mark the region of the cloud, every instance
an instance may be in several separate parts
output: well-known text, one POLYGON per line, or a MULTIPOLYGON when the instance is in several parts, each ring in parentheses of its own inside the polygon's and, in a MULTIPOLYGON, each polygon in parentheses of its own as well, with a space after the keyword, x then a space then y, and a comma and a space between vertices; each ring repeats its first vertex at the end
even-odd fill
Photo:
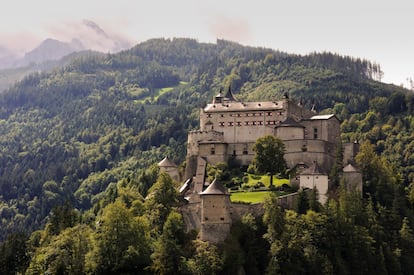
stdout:
POLYGON ((131 39, 120 33, 116 32, 108 32, 100 27, 97 23, 91 20, 84 20, 80 22, 76 21, 69 21, 49 27, 48 31, 51 37, 59 40, 68 42, 74 39, 79 39, 84 47, 90 49, 103 52, 114 52, 131 47, 132 43, 131 39))
POLYGON ((210 34, 215 37, 221 39, 225 39, 238 42, 248 42, 252 40, 252 34, 249 23, 246 19, 241 18, 229 17, 220 15, 213 17, 215 21, 210 22, 209 29, 210 34))

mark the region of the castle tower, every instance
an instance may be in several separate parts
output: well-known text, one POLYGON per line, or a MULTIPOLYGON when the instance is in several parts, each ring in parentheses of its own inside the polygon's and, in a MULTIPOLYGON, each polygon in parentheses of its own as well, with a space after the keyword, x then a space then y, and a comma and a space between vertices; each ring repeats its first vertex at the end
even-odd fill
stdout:
POLYGON ((177 181, 181 180, 179 178, 179 174, 177 165, 167 157, 166 156, 163 160, 158 163, 158 165, 160 169, 160 171, 169 174, 169 175, 173 180, 177 181))
POLYGON ((343 168, 343 178, 345 182, 346 189, 349 191, 356 191, 361 193, 362 195, 362 184, 363 186, 362 177, 362 173, 355 167, 351 164, 349 164, 343 168))
POLYGON ((230 207, 230 195, 222 184, 215 180, 200 194, 201 202, 201 223, 200 240, 207 241, 213 243, 218 243, 224 241, 230 231, 231 224, 230 207))
POLYGON ((355 158, 359 151, 359 147, 360 147, 359 143, 356 141, 352 142, 344 143, 343 145, 344 149, 343 154, 343 164, 346 165, 350 163, 355 163, 355 158))
POLYGON ((300 176, 300 188, 307 188, 312 189, 316 188, 318 192, 319 196, 318 201, 323 205, 327 200, 327 194, 329 187, 328 174, 323 171, 316 161, 309 168, 302 172, 300 176))

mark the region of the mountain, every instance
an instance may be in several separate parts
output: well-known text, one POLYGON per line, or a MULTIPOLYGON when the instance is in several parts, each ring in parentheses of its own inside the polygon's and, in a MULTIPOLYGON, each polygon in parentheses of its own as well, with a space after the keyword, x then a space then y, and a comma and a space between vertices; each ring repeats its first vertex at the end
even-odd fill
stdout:
POLYGON ((80 39, 87 49, 91 49, 97 51, 114 53, 133 47, 130 41, 118 34, 109 34, 97 24, 90 20, 83 20, 78 29, 79 30, 77 33, 78 39, 80 39))
MULTIPOLYGON (((408 274, 412 270, 414 181, 414 95, 404 88, 379 82, 380 66, 363 59, 329 53, 315 53, 303 56, 262 48, 243 46, 229 41, 219 40, 214 44, 179 38, 148 40, 120 53, 86 54, 70 60, 68 64, 58 69, 30 74, 0 95, 0 260, 0 274, 112 273, 147 273, 151 272, 201 274, 229 274, 244 272, 249 274, 278 273, 376 273, 408 274), (305 214, 278 209, 271 198, 266 202, 264 219, 245 216, 240 223, 233 224, 230 238, 219 248, 196 240, 196 232, 185 233, 180 215, 172 209, 177 205, 174 183, 163 174, 158 177, 157 163, 167 156, 183 170, 188 130, 199 129, 199 109, 221 91, 229 88, 240 101, 277 100, 287 95, 310 109, 313 105, 321 114, 333 113, 341 120, 341 140, 361 143, 360 167, 364 173, 364 194, 344 193, 345 189, 333 194, 334 199, 324 206, 317 205, 305 214), (215 266, 215 270, 194 270, 199 267, 215 266), (160 272, 164 266, 171 266, 171 270, 160 272), (164 264, 172 256, 177 257, 164 264), (187 267, 179 269, 187 261, 187 267)), ((224 166, 207 168, 212 178, 215 174, 230 181, 241 182, 245 171, 227 164, 242 177, 234 178, 224 166)), ((311 204, 304 195, 302 201, 311 204)))
POLYGON ((108 188, 122 179, 133 182, 143 195, 148 189, 148 182, 140 178, 146 169, 167 155, 176 163, 182 163, 185 156, 187 132, 198 127, 198 110, 222 89, 231 88, 238 99, 247 101, 280 99, 286 93, 310 108, 315 105, 318 111, 333 112, 342 120, 343 140, 367 140, 377 145, 376 150, 398 167, 402 185, 408 187, 414 175, 414 144, 410 138, 410 125, 414 125, 414 97, 410 92, 400 87, 384 84, 374 79, 381 69, 367 60, 327 53, 305 55, 294 55, 270 49, 243 46, 229 41, 218 40, 216 44, 200 43, 192 39, 153 39, 139 44, 130 49, 114 54, 90 54, 73 59, 63 68, 47 72, 37 72, 24 77, 21 81, 0 95, 0 204, 1 238, 19 229, 32 231, 44 226, 53 207, 67 201, 82 212, 93 208, 96 214, 108 188))
POLYGON ((12 51, 4 46, 0 45, 0 70, 4 68, 8 68, 14 66, 15 61, 16 63, 17 58, 16 54, 12 51))
POLYGON ((18 61, 18 66, 21 67, 26 66, 32 64, 30 63, 40 64, 44 62, 53 60, 57 60, 73 52, 81 51, 85 49, 82 44, 78 39, 74 39, 70 42, 63 42, 53 39, 46 39, 38 46, 32 50, 26 53, 22 59, 18 61))
POLYGON ((48 70, 57 67, 52 65, 67 64, 63 61, 59 63, 59 59, 72 53, 83 51, 91 51, 107 53, 108 52, 115 53, 129 48, 132 46, 131 42, 120 34, 114 33, 108 33, 97 24, 90 20, 83 20, 82 22, 69 24, 66 28, 70 30, 68 33, 73 33, 68 38, 68 42, 63 41, 52 38, 48 38, 43 41, 33 49, 27 52, 23 57, 19 57, 18 54, 9 49, 4 46, 0 45, 0 92, 1 92, 28 74, 35 71, 42 71, 44 68, 48 70))

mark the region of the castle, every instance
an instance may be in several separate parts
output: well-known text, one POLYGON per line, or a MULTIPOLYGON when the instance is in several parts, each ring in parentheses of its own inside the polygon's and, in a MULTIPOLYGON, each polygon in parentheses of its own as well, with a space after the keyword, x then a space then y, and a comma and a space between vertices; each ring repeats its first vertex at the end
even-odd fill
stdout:
MULTIPOLYGON (((253 146, 258 138, 268 135, 274 135, 281 139, 285 146, 285 159, 289 169, 296 171, 296 175, 291 180, 291 184, 296 184, 303 188, 317 188, 319 193, 319 199, 322 204, 327 200, 327 194, 330 189, 328 175, 335 162, 336 147, 340 144, 340 122, 334 114, 324 115, 318 115, 314 109, 308 110, 285 95, 283 99, 278 101, 250 102, 244 102, 237 100, 229 89, 225 95, 220 92, 213 98, 212 102, 200 110, 200 129, 189 132, 188 137, 185 175, 186 181, 179 191, 186 197, 188 204, 180 208, 188 229, 200 229, 200 239, 214 242, 219 242, 225 239, 225 232, 229 232, 232 221, 239 219, 246 213, 261 214, 261 205, 243 205, 231 203, 227 191, 219 182, 206 183, 206 164, 216 164, 222 162, 231 162, 238 165, 248 167, 254 156, 253 146)), ((351 163, 359 148, 356 143, 344 144, 344 165, 349 164, 344 169, 343 176, 350 188, 355 188, 362 192, 362 179, 361 174, 351 163)), ((281 205, 288 207, 293 204, 294 195, 279 199, 281 205)))

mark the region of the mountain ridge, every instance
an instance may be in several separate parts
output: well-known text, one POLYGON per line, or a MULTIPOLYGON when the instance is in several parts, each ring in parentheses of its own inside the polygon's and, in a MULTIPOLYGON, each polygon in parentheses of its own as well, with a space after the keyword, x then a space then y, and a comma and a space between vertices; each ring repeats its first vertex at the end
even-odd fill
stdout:
POLYGON ((276 100, 286 94, 292 98, 301 99, 305 106, 317 105, 318 110, 333 112, 343 121, 343 138, 347 140, 368 140, 380 143, 378 149, 400 167, 404 184, 408 186, 413 175, 413 164, 410 155, 414 155, 414 146, 408 146, 408 127, 412 122, 408 115, 414 113, 414 99, 409 91, 397 86, 380 83, 367 70, 374 67, 369 61, 326 53, 304 56, 288 54, 274 50, 244 46, 219 39, 216 44, 200 43, 193 39, 164 39, 160 38, 141 43, 128 50, 113 54, 91 54, 74 59, 68 65, 52 71, 30 74, 0 95, 0 164, 0 174, 1 214, 1 237, 20 228, 31 231, 43 227, 53 207, 67 201, 81 211, 89 211, 93 206, 99 210, 98 204, 109 187, 126 177, 143 193, 148 187, 138 179, 145 170, 168 155, 176 163, 183 163, 186 148, 187 132, 198 125, 198 108, 208 102, 221 90, 231 88, 237 98, 243 101, 264 100, 276 100), (401 135, 393 137, 395 143, 400 142, 401 158, 395 157, 392 143, 386 139, 394 130, 386 125, 391 116, 401 135), (374 131, 374 122, 383 127, 374 131))

